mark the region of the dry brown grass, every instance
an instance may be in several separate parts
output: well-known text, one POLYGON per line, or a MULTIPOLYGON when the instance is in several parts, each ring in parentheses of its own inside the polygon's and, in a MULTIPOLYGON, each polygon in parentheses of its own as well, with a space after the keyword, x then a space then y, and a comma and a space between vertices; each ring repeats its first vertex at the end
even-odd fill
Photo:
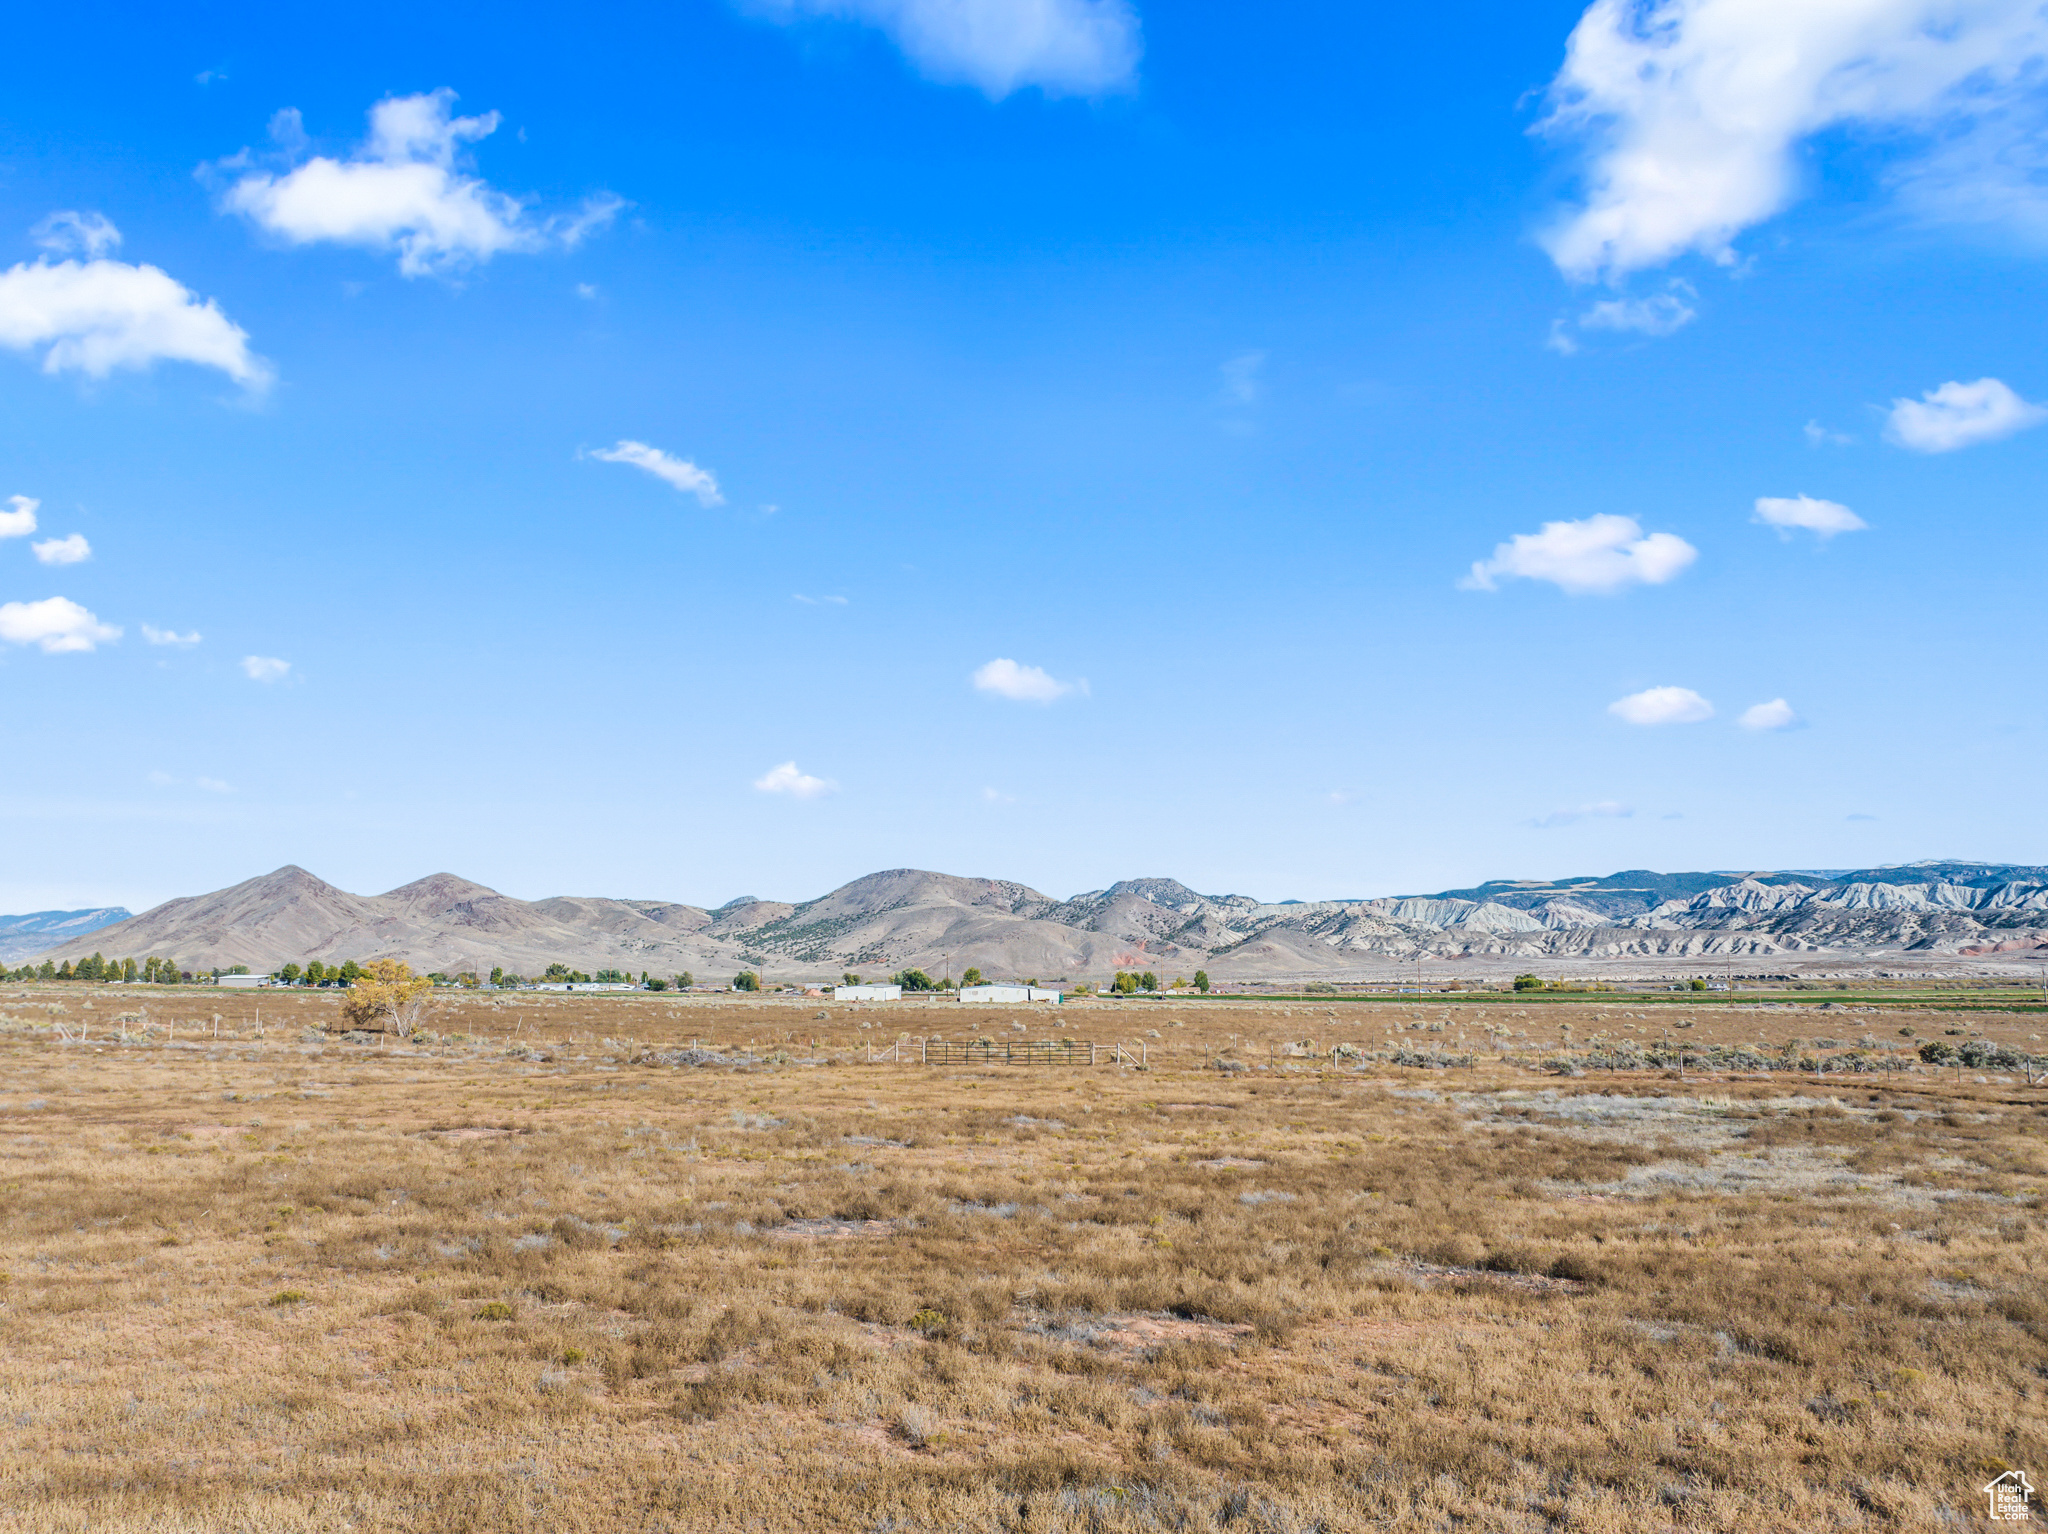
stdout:
MULTIPOLYGON (((1886 1077, 1547 1076, 1532 1067, 1560 1038, 1671 1026, 1616 1005, 1515 1013, 1460 1004, 1074 1006, 1061 1015, 614 996, 447 1000, 411 1046, 323 1037, 332 998, 175 993, 150 1001, 153 1036, 120 1044, 108 991, 0 993, 0 1522, 15 1530, 1142 1530, 1936 1528, 1977 1517, 1976 1487, 2007 1464, 2048 1475, 2048 1287, 2043 1286, 2048 1092, 1949 1072, 1886 1077), (897 1032, 1008 1036, 1027 1031, 1148 1044, 1153 1068, 1058 1072, 865 1063, 897 1032), (1371 1046, 1436 1024, 1481 1060, 1472 1069, 1336 1068, 1285 1044, 1371 1046)), ((1913 1022, 1700 1008, 1691 1038, 1767 1044, 1913 1022)), ((2029 1020, 1982 1016, 1966 1026, 2021 1044, 2029 1020)))

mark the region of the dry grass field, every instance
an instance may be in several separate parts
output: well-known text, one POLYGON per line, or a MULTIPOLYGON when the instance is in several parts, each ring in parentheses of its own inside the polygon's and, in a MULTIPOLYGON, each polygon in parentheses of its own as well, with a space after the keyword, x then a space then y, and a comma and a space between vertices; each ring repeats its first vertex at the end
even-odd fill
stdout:
POLYGON ((0 1524, 14 1531, 848 1531, 1957 1529, 1983 1520, 1978 1487, 2009 1465, 2048 1480, 2048 1089, 1984 1071, 1802 1073, 1797 1058, 1958 1031, 2027 1050, 2039 1017, 1743 1008, 1422 1002, 1076 1004, 1057 1013, 654 996, 446 998, 408 1043, 328 1036, 332 997, 206 992, 142 993, 54 986, 0 995, 0 1524), (1144 1043, 1149 1068, 939 1067, 868 1058, 903 1034, 976 1035, 1144 1043), (1545 1069, 1546 1058, 1682 1034, 1692 1045, 1793 1060, 1789 1071, 1545 1069))

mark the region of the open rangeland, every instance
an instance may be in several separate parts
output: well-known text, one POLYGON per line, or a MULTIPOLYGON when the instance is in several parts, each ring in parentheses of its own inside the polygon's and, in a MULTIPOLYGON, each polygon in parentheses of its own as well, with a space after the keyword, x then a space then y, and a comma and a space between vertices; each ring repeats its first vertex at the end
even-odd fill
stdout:
POLYGON ((702 997, 443 994, 415 1040, 342 1038, 332 996, 56 986, 0 994, 0 1520, 15 1531, 854 1530, 1955 1529, 1983 1518, 1979 1487, 2008 1466, 2048 1480, 2048 1090, 2001 1069, 1899 1069, 1919 1039, 1978 1039, 2032 1053, 2044 1019, 2017 1014, 1492 998, 1085 1003, 1054 1011, 702 997), (897 1038, 1120 1043, 1146 1063, 926 1065, 897 1038))

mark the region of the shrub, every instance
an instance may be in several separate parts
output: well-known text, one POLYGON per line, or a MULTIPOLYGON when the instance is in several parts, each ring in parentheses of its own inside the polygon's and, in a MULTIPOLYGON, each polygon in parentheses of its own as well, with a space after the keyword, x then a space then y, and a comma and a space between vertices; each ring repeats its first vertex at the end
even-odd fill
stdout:
POLYGON ((494 1301, 485 1305, 474 1313, 473 1319, 480 1321, 493 1322, 509 1321, 514 1319, 514 1311, 510 1305, 501 1301, 494 1301))
POLYGON ((284 1307, 307 1302, 309 1297, 306 1293, 296 1290, 285 1290, 271 1297, 267 1304, 273 1307, 284 1307))

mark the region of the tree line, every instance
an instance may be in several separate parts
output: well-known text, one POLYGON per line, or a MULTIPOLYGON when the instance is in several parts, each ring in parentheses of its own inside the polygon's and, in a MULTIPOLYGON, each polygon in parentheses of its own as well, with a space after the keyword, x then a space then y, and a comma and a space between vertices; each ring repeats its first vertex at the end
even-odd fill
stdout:
MULTIPOLYGON (((171 960, 157 957, 108 959, 98 953, 74 962, 67 959, 61 966, 46 958, 40 965, 28 964, 0 971, 9 982, 48 981, 79 981, 91 983, 128 983, 173 984, 203 982, 224 973, 216 969, 210 973, 182 970, 171 960)), ((231 972, 247 973, 247 966, 231 972)))

